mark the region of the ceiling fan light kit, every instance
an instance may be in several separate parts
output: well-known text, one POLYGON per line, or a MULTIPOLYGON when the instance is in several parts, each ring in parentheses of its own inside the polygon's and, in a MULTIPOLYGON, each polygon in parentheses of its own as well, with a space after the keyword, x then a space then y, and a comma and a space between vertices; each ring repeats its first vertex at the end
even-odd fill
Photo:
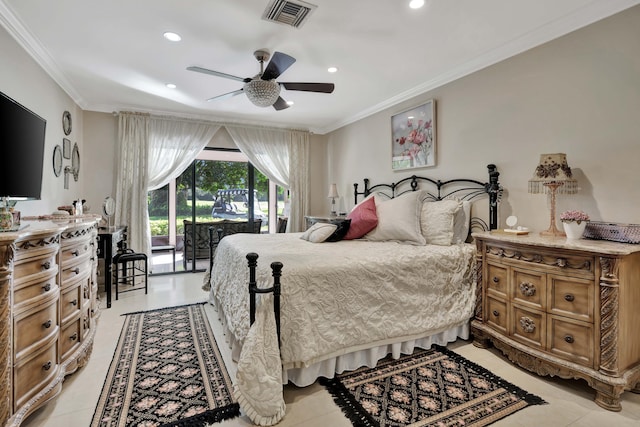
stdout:
POLYGON ((254 52, 254 56, 260 64, 260 73, 251 78, 244 78, 196 66, 187 67, 187 70, 244 82, 244 86, 240 89, 208 99, 208 101, 223 99, 246 93, 248 99, 255 105, 261 107, 273 106, 278 111, 288 108, 292 105, 279 96, 283 85, 287 90, 323 93, 332 93, 335 87, 333 83, 312 83, 292 82, 280 83, 275 80, 296 61, 292 56, 276 51, 265 69, 264 62, 269 60, 270 54, 266 49, 261 49, 254 52))
POLYGON ((273 105, 279 97, 281 88, 279 84, 273 80, 265 80, 255 79, 248 82, 244 85, 243 89, 246 94, 248 99, 255 105, 261 107, 268 107, 273 105))

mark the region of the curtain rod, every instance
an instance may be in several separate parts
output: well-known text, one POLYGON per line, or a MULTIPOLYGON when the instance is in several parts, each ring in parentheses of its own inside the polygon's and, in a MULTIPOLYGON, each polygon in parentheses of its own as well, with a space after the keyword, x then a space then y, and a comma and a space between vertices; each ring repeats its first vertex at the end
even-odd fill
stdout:
POLYGON ((226 127, 261 129, 277 131, 291 131, 307 133, 310 135, 313 133, 308 130, 292 128, 276 127, 263 125, 259 125, 236 123, 231 122, 215 121, 168 115, 161 115, 142 112, 121 111, 119 112, 114 111, 112 114, 115 116, 119 116, 121 114, 139 115, 148 116, 152 118, 165 119, 177 121, 215 125, 226 127))

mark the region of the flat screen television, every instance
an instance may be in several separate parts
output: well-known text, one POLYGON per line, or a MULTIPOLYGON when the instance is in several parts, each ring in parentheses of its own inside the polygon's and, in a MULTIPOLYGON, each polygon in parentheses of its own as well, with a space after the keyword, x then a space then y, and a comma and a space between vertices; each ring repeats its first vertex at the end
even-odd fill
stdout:
POLYGON ((45 141, 46 120, 31 111, 6 95, 0 92, 0 198, 7 197, 14 200, 32 200, 41 198, 45 141))

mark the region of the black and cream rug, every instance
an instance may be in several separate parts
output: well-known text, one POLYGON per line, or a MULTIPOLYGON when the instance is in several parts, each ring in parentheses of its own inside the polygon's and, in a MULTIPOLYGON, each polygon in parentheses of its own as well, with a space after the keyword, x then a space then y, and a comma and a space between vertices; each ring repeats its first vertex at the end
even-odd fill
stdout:
POLYGON ((91 427, 124 426, 148 427, 171 426, 202 426, 240 415, 239 406, 233 396, 233 387, 205 313, 203 303, 144 312, 128 314, 92 420, 91 427))
POLYGON ((435 346, 428 351, 416 349, 414 354, 395 359, 385 359, 380 361, 375 368, 365 368, 341 374, 332 379, 325 379, 321 381, 333 396, 336 402, 354 426, 380 427, 397 426, 485 426, 528 406, 547 403, 541 399, 494 375, 484 368, 443 347, 435 346))

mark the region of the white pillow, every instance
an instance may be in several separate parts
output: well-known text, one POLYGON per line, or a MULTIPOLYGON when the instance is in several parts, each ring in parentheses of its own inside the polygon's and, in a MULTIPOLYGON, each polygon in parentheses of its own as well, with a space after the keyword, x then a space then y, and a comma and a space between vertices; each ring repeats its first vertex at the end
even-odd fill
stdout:
POLYGON ((317 222, 304 232, 300 238, 308 241, 314 243, 321 243, 327 240, 334 232, 337 228, 337 225, 333 224, 317 222))
POLYGON ((462 209, 458 210, 454 217, 453 236, 452 243, 457 244, 464 243, 468 237, 470 225, 471 215, 471 202, 466 200, 462 202, 462 209))
POLYGON ((454 237, 454 218, 457 212, 462 209, 462 202, 457 200, 446 199, 438 201, 426 201, 422 203, 421 216, 421 230, 426 242, 425 243, 446 246, 451 245, 454 237))
POLYGON ((421 191, 412 191, 392 199, 384 199, 384 196, 375 195, 376 209, 376 213, 378 217, 378 224, 373 230, 365 235, 364 238, 371 241, 393 241, 415 245, 425 245, 425 240, 421 232, 420 225, 421 200, 425 197, 421 191))

